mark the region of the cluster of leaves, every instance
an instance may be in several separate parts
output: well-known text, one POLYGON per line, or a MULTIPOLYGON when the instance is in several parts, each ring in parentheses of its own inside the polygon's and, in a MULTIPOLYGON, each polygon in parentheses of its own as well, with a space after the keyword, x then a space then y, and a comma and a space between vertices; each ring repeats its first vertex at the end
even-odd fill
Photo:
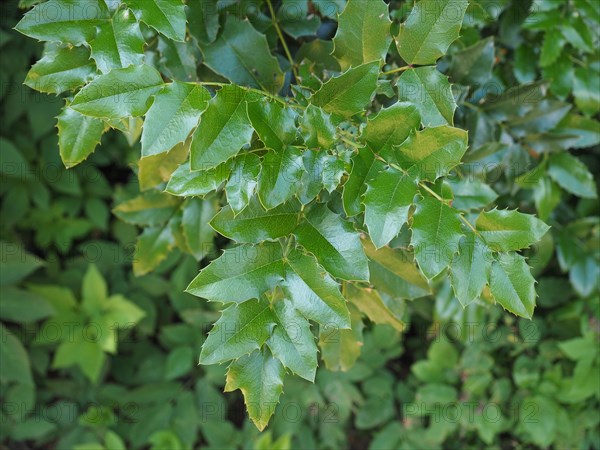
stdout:
MULTIPOLYGON (((468 133, 452 126, 456 105, 449 82, 434 66, 458 36, 468 4, 467 0, 420 1, 393 34, 387 4, 378 0, 365 9, 358 0, 350 0, 339 15, 337 31, 330 45, 330 67, 316 67, 310 56, 319 40, 310 42, 293 59, 279 23, 285 22, 286 2, 276 11, 270 1, 265 2, 289 66, 283 71, 267 40, 251 23, 249 11, 221 11, 216 17, 210 1, 188 8, 188 14, 201 24, 187 35, 185 6, 178 1, 98 2, 74 15, 72 1, 50 2, 65 19, 48 20, 50 3, 40 3, 25 15, 15 29, 31 37, 47 41, 44 56, 30 69, 25 84, 40 91, 58 94, 72 92, 58 119, 60 153, 68 168, 87 158, 108 128, 123 130, 129 138, 141 130, 140 188, 148 190, 116 207, 117 217, 145 228, 137 243, 134 266, 138 275, 154 269, 175 245, 200 260, 212 252, 213 230, 240 245, 226 250, 192 281, 187 291, 205 299, 229 305, 211 332, 201 354, 201 362, 211 364, 229 362, 226 390, 242 389, 252 418, 260 429, 266 426, 280 395, 286 369, 312 382, 318 364, 315 340, 309 321, 319 324, 321 352, 327 366, 346 368, 353 363, 352 340, 362 312, 382 322, 395 320, 380 292, 393 299, 414 299, 428 294, 434 281, 449 271, 456 296, 464 306, 482 297, 524 317, 531 317, 535 304, 534 280, 524 257, 516 252, 534 245, 549 228, 536 218, 513 210, 491 210, 465 217, 489 204, 495 197, 488 186, 488 197, 460 201, 469 195, 468 182, 458 181, 458 196, 445 180, 467 152, 468 133), (191 57, 200 50, 204 67, 230 83, 199 80, 195 64, 189 74, 180 54, 191 57), (392 40, 403 67, 382 72, 392 40), (144 57, 145 33, 156 42, 159 60, 144 57), (325 335, 332 326, 348 344, 329 346, 325 335), (225 337, 224 330, 234 328, 235 334, 225 337), (290 97, 278 96, 285 89, 290 97)), ((260 7, 252 13, 254 21, 263 16, 260 7)))
MULTIPOLYGON (((255 448, 436 447, 459 440, 476 446, 528 444, 600 448, 594 411, 598 408, 598 210, 593 176, 600 134, 593 114, 594 52, 599 37, 579 29, 598 18, 593 1, 553 2, 430 0, 370 4, 370 11, 357 1, 191 1, 185 7, 177 0, 85 1, 52 0, 22 1, 22 6, 36 5, 16 28, 47 43, 41 60, 25 76, 6 58, 8 80, 66 98, 58 119, 58 139, 49 132, 63 100, 3 91, 3 109, 10 119, 3 130, 2 175, 2 236, 45 255, 46 267, 26 278, 41 262, 13 244, 3 245, 2 263, 18 255, 17 275, 2 281, 2 360, 10 362, 0 381, 3 437, 63 448, 236 448, 254 442, 255 448), (582 67, 578 78, 589 77, 590 96, 556 90, 553 63, 543 64, 544 34, 555 31, 556 18, 573 23, 562 39, 572 44, 560 56, 582 67), (46 328, 72 320, 100 333, 79 344, 70 339, 44 342, 46 328), (241 417, 238 396, 219 394, 225 377, 225 390, 242 389, 253 422, 262 429, 275 410, 270 432, 261 435, 241 417), (472 325, 498 327, 501 340, 452 335, 448 342, 442 329, 470 330, 472 325), (535 322, 503 315, 494 302, 519 315, 530 318, 536 301, 526 256, 541 284, 535 322), (79 301, 75 300, 90 254, 116 295, 108 299, 97 271, 89 267, 79 301), (49 158, 58 157, 57 142, 66 170, 44 175, 49 158), (188 287, 188 292, 215 302, 199 302, 183 291, 202 260, 210 262, 188 287), (107 185, 126 182, 126 164, 133 163, 137 178, 111 192, 107 185), (128 274, 136 227, 143 227, 132 260, 137 279, 128 274), (60 421, 39 420, 50 407, 63 412, 60 421), (552 233, 536 218, 514 209, 538 214, 553 226, 552 233), (317 371, 317 341, 324 366, 337 372, 317 371), (110 304, 120 311, 102 328, 110 304), (109 201, 115 202, 116 221, 108 217, 109 201), (584 52, 573 33, 592 46, 584 52), (426 355, 424 341, 433 335, 435 340, 426 355), (202 344, 201 361, 210 366, 194 366, 202 344), (445 414, 458 408, 461 420, 445 414), (281 395, 286 370, 300 376, 287 378, 281 395), (516 252, 542 239, 523 255, 516 252), (572 288, 560 275, 568 270, 572 288), (494 203, 503 209, 481 210, 494 203)), ((36 48, 6 47, 25 68, 36 48)), ((3 31, 1 41, 20 39, 3 31)))

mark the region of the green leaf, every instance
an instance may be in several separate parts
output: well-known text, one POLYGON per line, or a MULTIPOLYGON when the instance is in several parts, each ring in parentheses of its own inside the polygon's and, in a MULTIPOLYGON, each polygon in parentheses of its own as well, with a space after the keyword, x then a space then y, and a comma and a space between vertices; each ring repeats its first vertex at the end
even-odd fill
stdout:
POLYGON ((407 328, 405 324, 394 311, 391 306, 387 304, 385 299, 375 290, 371 288, 359 288, 352 285, 348 285, 348 298, 350 302, 373 322, 379 324, 387 324, 399 331, 403 331, 407 328))
POLYGON ((341 328, 348 328, 350 324, 348 311, 345 300, 340 291, 339 286, 335 280, 321 267, 313 256, 305 254, 298 250, 294 250, 288 255, 285 268, 285 280, 283 286, 285 293, 291 300, 294 306, 304 317, 324 325, 334 325, 341 328))
POLYGON ((213 251, 215 234, 213 229, 209 226, 209 222, 215 215, 215 205, 210 201, 191 198, 187 200, 183 209, 182 222, 182 230, 187 246, 196 260, 200 261, 208 254, 213 251))
POLYGON ((584 164, 576 158, 567 153, 561 153, 550 156, 548 169, 548 175, 565 190, 580 197, 593 199, 597 197, 597 188, 593 176, 584 164))
POLYGON ((191 294, 212 301, 224 303, 241 303, 251 299, 261 298, 264 293, 271 290, 284 279, 283 253, 279 243, 266 243, 258 246, 244 245, 225 250, 219 258, 213 261, 194 278, 186 290, 191 294))
POLYGON ((29 385, 33 385, 30 363, 28 355, 20 340, 16 337, 0 322, 0 331, 2 338, 2 344, 0 347, 0 357, 2 361, 2 370, 0 374, 0 381, 3 385, 12 382, 16 382, 29 385))
POLYGON ((451 180, 447 181, 451 188, 454 195, 454 198, 452 206, 458 209, 463 210, 481 209, 493 202, 498 198, 498 194, 488 185, 480 180, 471 177, 461 179, 451 180))
POLYGON ((35 64, 31 68, 26 77, 24 84, 40 92, 58 94, 75 89, 83 85, 92 80, 97 71, 94 63, 90 58, 90 51, 86 47, 82 47, 63 46, 51 44, 47 44, 44 50, 43 57, 35 64))
POLYGON ((365 223, 369 231, 369 235, 376 248, 380 248, 386 245, 399 233, 401 228, 408 220, 410 211, 414 198, 417 193, 417 186, 414 179, 388 166, 384 166, 373 179, 367 181, 367 190, 364 197, 365 213, 365 223))
POLYGON ((600 112, 600 74, 595 69, 580 67, 575 70, 575 79, 573 93, 577 107, 587 116, 593 116, 600 112))
POLYGON ((400 100, 412 103, 419 110, 422 120, 423 127, 435 127, 445 125, 453 125, 454 112, 457 107, 448 78, 445 76, 434 67, 420 67, 422 68, 411 69, 404 72, 397 82, 398 96, 400 100))
POLYGON ((177 168, 188 158, 189 152, 189 140, 185 143, 181 143, 172 148, 168 153, 161 153, 143 158, 138 161, 138 179, 141 191, 146 191, 157 186, 169 181, 177 168))
POLYGON ((322 357, 328 370, 335 371, 347 371, 351 369, 360 355, 363 344, 362 328, 363 329, 362 319, 354 307, 352 307, 352 324, 350 329, 341 329, 330 325, 319 328, 319 345, 322 357))
POLYGON ((204 56, 204 63, 212 70, 228 79, 233 83, 261 89, 272 94, 277 94, 283 85, 284 75, 279 66, 277 59, 270 53, 269 46, 265 35, 257 31, 248 20, 239 20, 234 16, 228 15, 222 31, 216 41, 209 45, 202 45, 201 49, 204 56))
POLYGON ((386 247, 377 250, 366 238, 363 242, 364 249, 369 259, 370 279, 371 284, 375 286, 382 292, 387 294, 395 299, 413 299, 425 296, 431 293, 428 281, 423 276, 417 267, 415 262, 414 255, 405 250, 386 247))
POLYGON ((450 277, 453 289, 456 297, 464 308, 480 296, 489 279, 492 259, 492 255, 490 251, 473 232, 468 232, 460 241, 458 249, 458 253, 452 263, 450 271, 450 277))
POLYGON ((344 185, 342 198, 343 202, 344 210, 348 216, 352 217, 361 213, 363 209, 362 198, 366 189, 366 184, 367 180, 374 179, 377 174, 378 165, 373 150, 367 146, 359 149, 357 154, 352 157, 352 169, 349 176, 344 185))
POLYGON ((332 78, 323 84, 317 92, 311 96, 310 101, 313 105, 323 108, 327 112, 344 118, 348 118, 363 111, 375 93, 377 86, 377 81, 379 73, 379 62, 375 61, 370 63, 361 65, 350 69, 338 76, 332 78))
POLYGON ((215 13, 217 6, 217 0, 207 0, 199 2, 191 2, 187 4, 188 20, 188 27, 190 34, 194 36, 200 44, 207 44, 212 42, 216 39, 219 28, 219 15, 215 13))
POLYGON ((300 204, 295 200, 266 211, 255 197, 243 211, 236 216, 228 204, 211 220, 210 225, 220 234, 239 243, 257 243, 267 240, 274 240, 291 234, 297 225, 300 215, 300 204))
POLYGON ((334 55, 338 60, 343 70, 376 60, 384 61, 391 42, 390 30, 391 22, 389 18, 388 5, 382 0, 371 0, 368 8, 359 0, 349 0, 338 20, 338 27, 336 35, 333 39, 334 45, 334 55))
POLYGON ((156 191, 149 191, 118 205, 113 211, 121 220, 131 224, 147 226, 159 225, 165 223, 172 216, 179 205, 180 200, 170 195, 156 191))
POLYGON ((111 70, 117 68, 125 68, 134 65, 134 66, 142 64, 144 60, 144 46, 145 42, 141 32, 139 24, 132 13, 126 8, 119 8, 110 19, 103 21, 97 28, 97 34, 94 40, 90 41, 91 52, 91 56, 102 73, 107 73, 111 70))
POLYGON ((15 284, 26 278, 30 274, 42 266, 44 262, 36 256, 26 251, 21 245, 14 243, 9 243, 0 241, 0 286, 5 286, 11 284, 15 284))
POLYGON ((280 396, 283 390, 283 381, 285 370, 281 363, 270 354, 267 350, 263 349, 238 359, 229 366, 226 379, 225 392, 230 392, 238 389, 242 391, 250 418, 260 431, 264 430, 274 412, 280 396))
POLYGON ((396 41, 400 55, 406 63, 420 65, 434 64, 440 57, 444 55, 452 42, 458 38, 464 15, 468 5, 468 0, 422 0, 416 3, 406 21, 401 25, 396 41))
POLYGON ((552 132, 562 136, 567 136, 571 139, 565 144, 572 148, 585 148, 600 144, 600 123, 596 120, 584 117, 583 116, 571 113, 565 116, 565 117, 552 132))
POLYGON ((90 264, 83 278, 82 287, 82 308, 91 316, 93 316, 100 313, 107 299, 108 293, 106 282, 94 264, 90 264))
POLYGON ((78 0, 54 0, 50 2, 45 2, 35 6, 31 11, 27 12, 16 26, 15 29, 23 34, 41 41, 69 43, 76 46, 90 42, 96 34, 96 27, 101 26, 109 17, 109 12, 104 0, 90 0, 83 8, 78 0))
POLYGON ((138 20, 142 21, 162 34, 170 39, 177 41, 184 41, 186 34, 186 17, 183 3, 179 0, 127 0, 127 4, 133 11, 138 20))
POLYGON ((221 316, 212 329, 202 347, 200 358, 200 364, 213 364, 222 363, 251 353, 255 350, 259 350, 271 335, 277 320, 269 302, 265 299, 251 300, 238 304, 232 305, 223 311, 221 316))
POLYGON ((495 300, 507 310, 519 316, 527 318, 531 318, 535 305, 535 280, 532 275, 524 257, 512 252, 510 253, 499 253, 497 260, 492 263, 490 278, 490 290, 495 300))
POLYGON ((22 324, 33 323, 55 314, 54 308, 41 296, 35 293, 19 289, 11 286, 2 287, 1 293, 2 301, 0 309, 0 319, 22 324))
POLYGON ((492 71, 495 59, 495 53, 494 38, 490 37, 482 40, 473 45, 453 54, 449 75, 454 82, 465 85, 480 85, 488 80, 492 75, 492 71))
POLYGON ((235 214, 239 214, 249 203, 258 183, 258 179, 261 168, 261 162, 259 157, 254 153, 247 153, 238 156, 235 160, 232 168, 230 177, 225 188, 228 204, 235 214))
POLYGON ((173 380, 187 374, 194 366, 194 348, 187 346, 182 346, 176 348, 168 354, 165 366, 165 379, 169 380, 173 380))
POLYGON ((515 210, 499 210, 495 209, 491 211, 485 211, 480 214, 476 222, 476 228, 492 251, 514 251, 526 248, 539 241, 550 227, 540 220, 533 216, 521 213, 515 210))
POLYGON ((211 97, 209 92, 200 85, 183 83, 175 81, 166 85, 156 96, 152 105, 146 114, 141 140, 142 148, 142 157, 168 152, 179 143, 186 141, 190 133, 197 125, 202 113, 207 107, 211 97))
POLYGON ((208 170, 191 171, 189 162, 181 164, 173 173, 166 187, 165 191, 172 195, 185 197, 194 196, 203 196, 219 188, 230 177, 232 163, 228 161, 213 168, 208 170))
POLYGON ((397 148, 396 156, 400 165, 410 176, 419 180, 435 181, 440 177, 447 175, 451 169, 458 165, 466 151, 468 142, 468 133, 461 129, 444 126, 445 127, 430 128, 411 134, 407 140, 397 148))
POLYGON ((101 120, 93 117, 86 116, 68 107, 64 107, 59 116, 57 125, 60 155, 65 167, 70 168, 84 161, 95 149, 100 143, 101 138, 107 128, 105 123, 101 120))
POLYGON ((58 347, 54 356, 52 367, 56 369, 74 366, 79 366, 82 371, 92 383, 97 383, 106 359, 106 357, 100 345, 94 342, 83 340, 67 341, 61 343, 58 347))
POLYGON ((426 197, 417 203, 417 208, 413 217, 411 244, 415 252, 415 257, 423 274, 431 280, 449 266, 458 250, 458 245, 463 234, 461 230, 461 221, 457 210, 432 197, 426 197))
POLYGON ((294 232, 296 236, 298 243, 315 256, 322 266, 335 277, 350 281, 368 281, 369 277, 368 263, 360 241, 359 233, 354 230, 351 224, 340 216, 332 212, 324 205, 317 207, 313 206, 306 214, 304 219, 294 232))
POLYGON ((549 66, 556 62, 560 55, 565 44, 563 36, 559 29, 552 29, 544 32, 544 38, 539 61, 539 66, 544 68, 549 66))
POLYGON ((312 331, 308 322, 296 309, 291 301, 283 299, 275 303, 272 314, 275 319, 275 326, 267 343, 274 357, 279 360, 283 365, 294 373, 309 381, 314 382, 317 366, 317 349, 312 331))
POLYGON ((263 157, 262 168, 258 182, 258 196, 263 206, 267 209, 271 209, 289 200, 296 192, 304 171, 302 151, 295 147, 289 147, 278 151, 270 151, 263 157))
POLYGON ((158 42, 158 50, 160 57, 159 62, 160 66, 159 70, 170 79, 190 82, 194 82, 198 81, 198 68, 201 55, 195 41, 189 39, 183 42, 173 41, 163 37, 159 37, 158 42))
POLYGON ((386 108, 381 109, 378 114, 373 117, 369 118, 361 136, 376 153, 380 153, 387 145, 400 145, 408 138, 411 132, 419 128, 421 120, 417 106, 409 103, 398 102, 386 108))
POLYGON ((135 276, 140 276, 150 272, 156 268, 167 256, 175 244, 173 235, 170 226, 168 225, 145 228, 142 234, 137 239, 133 262, 133 268, 135 276))
POLYGON ((193 135, 191 147, 191 171, 206 170, 216 167, 236 155, 243 146, 250 143, 253 135, 253 129, 246 111, 246 91, 234 85, 229 85, 223 87, 209 103, 208 107, 202 116, 202 120, 193 135))
POLYGON ((331 155, 327 151, 307 150, 303 154, 303 164, 305 170, 302 175, 301 185, 301 189, 298 195, 301 202, 305 205, 309 203, 317 197, 323 189, 330 193, 337 189, 345 172, 345 163, 337 156, 331 155))
POLYGON ((296 114, 292 108, 283 107, 277 102, 276 102, 263 97, 258 100, 248 102, 247 107, 248 116, 254 129, 265 146, 278 152, 283 151, 285 147, 296 139, 297 128, 295 124, 295 120, 296 114))
POLYGON ((300 121, 300 125, 302 136, 307 147, 315 149, 327 149, 332 148, 336 138, 336 129, 331 120, 331 116, 321 109, 309 104, 304 113, 300 121))
POLYGON ((159 91, 164 83, 158 71, 147 65, 142 65, 121 69, 115 69, 108 73, 98 77, 84 87, 75 97, 70 107, 85 115, 95 117, 107 119, 114 119, 143 116, 148 109, 150 97, 159 91))

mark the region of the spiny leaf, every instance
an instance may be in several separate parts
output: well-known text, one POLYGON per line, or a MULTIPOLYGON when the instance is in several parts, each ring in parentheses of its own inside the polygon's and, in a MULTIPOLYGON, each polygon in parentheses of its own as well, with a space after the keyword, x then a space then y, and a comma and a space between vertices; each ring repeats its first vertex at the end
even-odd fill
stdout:
POLYGON ((413 299, 425 296, 431 293, 428 281, 423 276, 417 267, 415 261, 413 254, 403 249, 384 247, 380 249, 376 249, 367 239, 363 239, 363 245, 366 253, 369 259, 369 267, 371 276, 370 281, 372 285, 377 286, 380 291, 385 293, 393 298, 408 299, 413 299))
POLYGON ((294 373, 309 381, 314 382, 317 366, 317 349, 314 337, 308 322, 298 311, 290 300, 283 299, 275 303, 272 312, 275 319, 275 326, 267 344, 276 359, 280 360, 283 365, 294 373))
POLYGON ((319 207, 312 207, 294 233, 300 245, 313 254, 324 268, 335 277, 346 280, 367 281, 369 277, 367 260, 360 242, 359 234, 355 231, 350 223, 328 209, 324 204, 319 207))
POLYGON ((145 42, 141 32, 139 24, 132 13, 126 8, 119 8, 110 19, 103 21, 98 27, 96 38, 90 42, 91 52, 91 56, 95 61, 98 68, 102 73, 106 73, 115 68, 124 68, 134 65, 140 65, 144 59, 144 54, 143 50, 145 42))
POLYGON ((387 145, 400 145, 408 138, 412 131, 417 130, 421 121, 418 106, 410 103, 398 102, 386 108, 381 109, 378 114, 373 117, 369 118, 361 136, 376 153, 380 153, 387 145))
POLYGON ((496 301, 509 311, 519 316, 527 318, 531 318, 535 305, 535 280, 532 276, 529 268, 524 257, 513 252, 509 253, 500 253, 496 261, 492 263, 490 278, 490 290, 496 301))
POLYGON ((593 176, 581 161, 567 153, 560 153, 551 156, 548 169, 548 175, 564 189, 580 197, 593 199, 597 197, 597 188, 593 176))
POLYGON ((238 389, 242 390, 249 417, 261 432, 267 425, 274 412, 280 396, 283 390, 283 380, 285 373, 284 366, 265 349, 258 350, 233 362, 228 368, 225 392, 229 392, 238 389))
POLYGON ((271 290, 284 279, 283 255, 280 243, 266 243, 258 246, 248 245, 242 245, 231 249, 225 250, 221 256, 206 267, 192 281, 186 290, 191 294, 212 301, 224 303, 241 303, 251 299, 261 298, 263 294, 271 290))
POLYGON ((186 33, 186 17, 183 3, 179 0, 127 0, 127 4, 134 12, 137 18, 156 30, 170 39, 177 41, 184 41, 186 33))
POLYGON ((96 33, 96 27, 101 26, 109 17, 109 12, 104 0, 90 0, 83 8, 78 0, 55 0, 36 5, 31 11, 27 12, 16 26, 15 29, 23 34, 42 41, 69 43, 73 45, 81 45, 91 41, 96 33))
POLYGON ((367 181, 367 190, 364 197, 365 213, 365 223, 369 231, 369 235, 377 248, 385 246, 399 233, 402 226, 408 221, 409 213, 414 198, 417 193, 417 185, 414 179, 394 169, 379 162, 381 169, 373 179, 367 181))
POLYGON ((173 173, 167 185, 165 191, 173 195, 185 197, 194 196, 203 196, 219 188, 230 176, 232 162, 228 161, 218 166, 208 170, 191 171, 189 162, 181 164, 173 173))
POLYGON ((461 222, 459 218, 459 211, 432 197, 426 197, 417 203, 417 208, 413 217, 411 245, 414 249, 416 259, 422 272, 428 279, 432 279, 449 266, 458 250, 458 244, 463 234, 461 230, 461 222))
POLYGON ((265 299, 251 300, 238 304, 231 305, 223 311, 221 316, 212 329, 202 347, 200 358, 200 364, 217 364, 241 357, 261 348, 270 336, 277 321, 276 317, 271 309, 269 302, 265 299))
POLYGON ((175 81, 165 86, 156 96, 153 103, 146 115, 141 139, 142 149, 142 157, 159 154, 171 150, 177 144, 186 140, 190 133, 197 125, 203 111, 208 107, 208 103, 211 98, 209 92, 200 85, 190 84, 175 81))
POLYGON ((472 232, 468 232, 460 241, 458 249, 458 253, 452 263, 450 273, 453 289, 457 299, 458 299, 464 308, 480 296, 489 279, 492 257, 492 253, 482 241, 472 232))
POLYGON ((322 109, 309 104, 304 113, 300 121, 300 127, 302 132, 302 136, 307 147, 318 149, 327 149, 333 146, 336 136, 336 129, 331 120, 331 116, 322 110, 322 109))
POLYGON ((454 112, 457 107, 448 78, 442 74, 434 67, 420 67, 422 68, 411 69, 404 72, 397 82, 398 92, 398 96, 400 100, 410 102, 415 105, 419 111, 422 119, 423 126, 428 127, 435 127, 445 125, 453 125, 454 112))
POLYGON ((476 227, 488 246, 494 251, 514 251, 524 249, 538 242, 550 227, 540 220, 533 216, 521 213, 515 210, 499 210, 495 209, 491 211, 485 211, 480 214, 476 222, 476 227))
POLYGON ((376 60, 384 60, 391 42, 390 30, 391 22, 389 18, 388 5, 382 0, 371 0, 368 7, 359 0, 349 0, 338 20, 338 27, 337 32, 333 40, 334 44, 334 55, 338 60, 343 70, 376 60))
POLYGON ((296 114, 292 108, 283 107, 277 102, 268 100, 264 97, 256 101, 250 101, 247 106, 248 116, 253 126, 261 140, 267 147, 276 151, 282 151, 287 145, 292 143, 296 138, 297 128, 295 124, 295 120, 296 114))
POLYGON ((69 91, 84 85, 91 80, 96 72, 96 68, 94 64, 90 59, 90 53, 88 49, 84 47, 78 47, 62 46, 51 44, 47 44, 44 51, 43 57, 35 64, 32 67, 28 73, 24 83, 28 86, 40 92, 58 94, 69 91))
POLYGON ((98 77, 84 87, 75 97, 70 106, 81 113, 89 116, 108 119, 115 119, 142 116, 148 110, 150 97, 160 90, 164 83, 159 72, 147 65, 142 65, 121 69, 115 69, 108 73, 98 77))
POLYGON ((215 167, 236 155, 243 146, 250 143, 253 133, 253 129, 247 114, 245 97, 247 93, 242 88, 232 85, 223 87, 209 103, 208 107, 202 116, 202 120, 193 135, 191 149, 191 170, 207 170, 215 167))
POLYGON ((316 106, 322 108, 327 112, 344 118, 348 118, 363 111, 365 107, 370 101, 376 90, 379 71, 379 62, 375 61, 352 68, 338 76, 330 79, 310 98, 311 103, 316 106))
POLYGON ((181 226, 186 243, 192 255, 199 261, 203 259, 214 248, 213 241, 216 236, 214 230, 207 224, 214 216, 216 211, 213 202, 206 200, 202 200, 195 198, 191 198, 186 201, 183 209, 181 226))
POLYGON ((305 254, 298 250, 293 250, 287 257, 285 272, 285 281, 283 285, 284 290, 296 309, 301 312, 303 316, 318 323, 333 325, 343 328, 351 326, 345 300, 340 291, 339 286, 333 278, 321 267, 313 256, 305 254))
POLYGON ((230 15, 226 20, 223 30, 217 40, 211 44, 201 46, 204 57, 204 63, 214 71, 237 84, 261 89, 272 94, 277 94, 282 87, 284 75, 280 68, 276 58, 270 53, 269 46, 265 35, 257 31, 248 20, 240 20, 230 15))
POLYGON ((396 154, 398 162, 407 173, 418 180, 434 181, 443 176, 447 175, 451 169, 458 165, 467 149, 468 135, 466 131, 457 128, 445 127, 427 128, 412 134, 403 144, 398 147, 396 154))
POLYGON ((59 140, 59 146, 61 158, 66 167, 70 168, 82 162, 94 151, 107 127, 102 120, 91 117, 85 116, 74 110, 66 106, 59 115, 57 124, 59 140))
POLYGON ((279 151, 269 151, 263 158, 262 167, 258 182, 258 196, 263 206, 267 209, 271 209, 289 200, 295 193, 304 171, 304 167, 302 161, 302 150, 291 146, 279 151))
POLYGON ((405 23, 400 26, 400 31, 396 39, 399 53, 406 63, 420 65, 434 64, 440 57, 444 55, 452 42, 458 38, 464 15, 468 4, 468 0, 422 0, 416 3, 405 23))
POLYGON ((388 305, 384 298, 380 295, 378 291, 372 288, 359 288, 349 284, 348 287, 348 300, 374 323, 390 325, 399 331, 405 330, 406 325, 393 310, 392 305, 388 305))
POLYGON ((354 306, 351 305, 351 315, 352 323, 350 329, 340 329, 334 326, 328 326, 320 327, 319 332, 319 345, 323 359, 327 368, 333 371, 347 371, 351 369, 360 355, 363 342, 362 330, 364 326, 360 315, 354 306))
POLYGON ((234 161, 230 177, 225 188, 226 193, 229 206, 235 214, 239 214, 249 203, 250 199, 253 195, 258 182, 258 178, 261 168, 261 162, 259 157, 254 153, 246 153, 238 156, 234 161))
POLYGON ((265 210, 257 199, 253 197, 248 206, 236 216, 230 206, 226 206, 211 220, 210 225, 220 234, 240 243, 258 243, 267 240, 271 240, 290 235, 298 224, 300 213, 300 204, 296 201, 291 201, 269 210, 265 210))

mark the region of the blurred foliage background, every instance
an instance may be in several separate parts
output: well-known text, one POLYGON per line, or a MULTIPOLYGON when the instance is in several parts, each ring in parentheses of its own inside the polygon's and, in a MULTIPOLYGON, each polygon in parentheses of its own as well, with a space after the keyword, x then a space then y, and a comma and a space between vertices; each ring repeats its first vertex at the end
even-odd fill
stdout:
MULTIPOLYGON (((554 227, 529 258, 539 282, 539 303, 532 320, 519 319, 480 301, 463 309, 444 283, 433 297, 400 304, 395 312, 404 326, 365 324, 360 333, 361 356, 348 372, 319 371, 315 385, 291 378, 267 432, 260 433, 248 421, 240 392, 222 394, 225 366, 197 366, 199 350, 210 326, 219 316, 217 307, 182 292, 199 269, 195 258, 174 250, 153 273, 135 278, 131 269, 138 229, 115 218, 110 209, 140 192, 136 173, 140 150, 135 134, 106 133, 98 150, 75 169, 65 170, 57 150, 56 117, 63 103, 62 97, 38 94, 22 84, 31 65, 40 57, 43 47, 11 30, 23 13, 16 1, 3 2, 0 35, 1 130, 1 299, 0 448, 135 449, 245 448, 249 449, 428 448, 547 448, 600 449, 600 304, 598 287, 600 260, 597 190, 587 173, 599 178, 600 7, 596 0, 472 0, 460 37, 438 66, 450 77, 458 104, 457 123, 470 132, 470 149, 463 169, 488 182, 499 195, 497 205, 537 214, 554 227), (107 296, 118 296, 117 308, 104 308, 107 296)), ((307 12, 306 21, 287 31, 298 35, 292 50, 304 51, 312 65, 326 65, 327 58, 305 44, 314 33, 326 41, 335 33, 335 17, 307 12)), ((392 0, 392 18, 399 22, 413 4, 392 0)), ((217 239, 211 251, 216 252, 226 244, 217 239)))

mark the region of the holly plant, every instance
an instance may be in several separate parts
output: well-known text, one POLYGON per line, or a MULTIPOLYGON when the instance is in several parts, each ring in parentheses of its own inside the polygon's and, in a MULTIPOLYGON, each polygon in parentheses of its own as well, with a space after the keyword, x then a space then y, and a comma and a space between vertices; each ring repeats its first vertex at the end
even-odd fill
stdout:
MULTIPOLYGON (((225 391, 242 390, 250 417, 260 430, 266 427, 283 390, 286 374, 314 381, 320 358, 329 369, 348 370, 359 355, 363 317, 401 328, 401 302, 430 296, 448 278, 459 304, 496 303, 515 315, 531 319, 536 303, 535 281, 523 251, 537 243, 550 228, 532 215, 492 207, 497 195, 491 187, 457 170, 469 146, 469 133, 454 126, 455 98, 451 84, 435 65, 459 36, 469 0, 421 0, 392 10, 384 0, 285 0, 281 1, 153 0, 36 0, 15 29, 46 44, 43 56, 30 70, 24 83, 39 91, 63 96, 65 102, 57 122, 60 153, 66 167, 73 167, 87 159, 110 129, 122 132, 132 145, 141 141, 141 157, 134 167, 140 190, 113 209, 118 218, 141 228, 134 257, 134 272, 142 276, 159 266, 172 251, 191 253, 203 266, 186 291, 205 300, 222 304, 222 312, 201 348, 201 364, 228 364, 225 391), (228 243, 221 255, 215 255, 215 240, 228 243)), ((94 297, 92 308, 107 308, 116 301, 84 292, 84 306, 94 297)), ((95 276, 89 271, 86 284, 95 276)))

